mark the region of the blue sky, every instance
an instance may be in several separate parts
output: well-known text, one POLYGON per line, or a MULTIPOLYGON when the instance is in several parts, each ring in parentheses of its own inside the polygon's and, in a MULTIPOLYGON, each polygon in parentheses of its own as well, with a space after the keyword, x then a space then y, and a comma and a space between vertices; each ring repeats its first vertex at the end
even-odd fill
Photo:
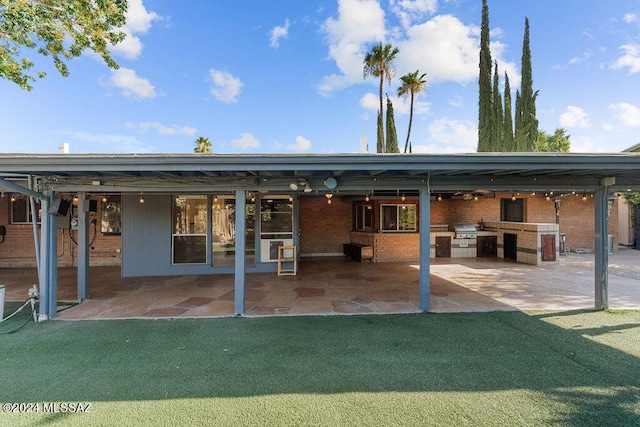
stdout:
MULTIPOLYGON (((358 153, 361 135, 366 135, 370 151, 375 151, 377 80, 362 76, 362 57, 379 41, 391 43, 401 49, 395 62, 397 76, 384 90, 393 98, 398 139, 403 144, 408 126, 408 102, 395 97, 401 75, 418 70, 427 74, 428 92, 416 99, 411 141, 415 153, 453 153, 476 152, 477 142, 478 55, 482 0, 272 0, 202 1, 130 0, 125 42, 112 48, 120 69, 114 72, 91 54, 70 61, 70 76, 64 79, 53 70, 47 58, 32 56, 37 68, 49 72, 29 93, 6 81, 0 81, 0 152, 56 153, 61 142, 70 143, 70 153, 192 153, 195 139, 201 136, 211 139, 215 153, 358 153)), ((513 92, 519 87, 524 19, 529 17, 534 86, 539 92, 536 109, 541 129, 549 133, 562 126, 571 137, 573 152, 619 152, 640 142, 640 5, 637 1, 565 0, 489 0, 492 56, 498 62, 501 75, 507 70, 513 92)))

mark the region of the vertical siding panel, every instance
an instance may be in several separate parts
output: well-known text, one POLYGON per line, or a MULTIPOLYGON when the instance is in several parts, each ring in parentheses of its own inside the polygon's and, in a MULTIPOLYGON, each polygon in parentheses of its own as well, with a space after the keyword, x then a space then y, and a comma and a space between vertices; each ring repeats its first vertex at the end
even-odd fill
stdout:
POLYGON ((171 270, 171 197, 166 195, 159 196, 145 195, 145 204, 139 204, 139 195, 122 195, 122 244, 123 248, 122 267, 122 273, 124 277, 170 274, 171 270))

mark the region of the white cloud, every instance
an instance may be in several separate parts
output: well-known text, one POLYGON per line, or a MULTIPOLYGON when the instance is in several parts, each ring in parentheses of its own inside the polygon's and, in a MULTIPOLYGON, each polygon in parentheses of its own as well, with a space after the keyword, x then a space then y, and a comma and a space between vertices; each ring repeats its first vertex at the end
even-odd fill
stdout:
POLYGON ((624 15, 623 20, 626 23, 633 23, 638 21, 638 19, 636 15, 632 13, 628 13, 624 15))
MULTIPOLYGON (((400 52, 395 61, 398 76, 417 70, 428 71, 428 80, 430 84, 435 82, 450 81, 466 84, 477 79, 480 30, 478 26, 466 25, 453 15, 438 15, 427 21, 415 21, 419 17, 436 12, 436 1, 426 0, 393 0, 391 9, 405 21, 405 26, 391 29, 392 44, 398 47, 400 52), (421 22, 414 25, 409 23, 414 22, 421 22)), ((325 76, 317 87, 320 94, 325 95, 353 84, 362 83, 362 60, 372 44, 388 39, 388 34, 385 28, 385 14, 378 1, 352 0, 340 0, 339 5, 339 13, 337 18, 332 17, 326 20, 323 26, 329 51, 329 58, 335 62, 339 72, 325 76)), ((492 37, 491 49, 493 58, 498 62, 501 78, 507 71, 512 87, 519 85, 520 77, 516 64, 504 59, 508 47, 500 41, 503 32, 499 29, 491 31, 492 37)), ((371 78, 367 82, 374 83, 371 78)))
MULTIPOLYGON (((429 82, 450 80, 463 82, 467 82, 477 78, 478 72, 477 68, 479 47, 479 42, 473 28, 466 26, 457 18, 451 15, 439 15, 424 23, 411 27, 407 32, 407 39, 397 43, 401 53, 397 58, 396 64, 400 72, 419 70, 428 70, 428 78, 429 82), (426 50, 425 46, 430 46, 426 50)), ((492 45, 492 54, 494 49, 492 45)))
POLYGON ((143 35, 147 33, 151 27, 153 22, 163 18, 154 12, 147 11, 142 0, 128 0, 128 8, 126 14, 126 22, 124 26, 121 30, 126 34, 126 38, 121 42, 110 48, 113 53, 124 57, 127 59, 135 59, 139 57, 142 51, 143 45, 138 35, 143 35))
POLYGON ((634 74, 640 72, 640 45, 636 44, 628 44, 620 47, 619 49, 625 52, 623 56, 618 59, 610 68, 617 69, 628 68, 628 74, 634 74))
POLYGON ((239 78, 235 77, 228 72, 214 69, 209 70, 210 80, 212 84, 210 90, 211 94, 219 101, 227 103, 236 103, 242 87, 243 85, 239 78))
POLYGON ((477 151, 477 140, 478 132, 476 123, 469 121, 454 120, 447 118, 442 118, 433 122, 428 126, 429 140, 434 142, 433 144, 423 145, 412 144, 414 153, 469 153, 477 151))
POLYGON ((135 71, 127 68, 122 67, 117 70, 112 71, 110 80, 110 84, 115 87, 121 89, 122 95, 140 100, 154 98, 156 95, 155 87, 146 79, 138 76, 135 71))
POLYGON ((391 0, 390 2, 392 11, 400 20, 403 27, 409 27, 414 22, 421 19, 427 14, 432 14, 436 12, 438 4, 438 0, 391 0))
POLYGON ((311 142, 307 139, 301 136, 297 136, 295 139, 295 144, 288 145, 288 147, 287 148, 293 151, 298 152, 304 152, 308 151, 311 147, 312 146, 311 142))
POLYGON ((197 131, 197 129, 189 126, 178 126, 174 125, 168 126, 156 121, 152 122, 142 122, 138 123, 128 122, 125 124, 126 128, 131 129, 137 130, 141 132, 146 132, 150 130, 155 130, 156 134, 164 136, 169 135, 184 135, 189 136, 194 135, 197 131))
POLYGON ((566 110, 561 114, 559 118, 560 126, 564 128, 583 128, 590 127, 591 125, 588 119, 588 115, 585 110, 579 107, 573 106, 568 106, 566 110))
POLYGON ((152 152, 153 148, 134 137, 127 135, 101 134, 94 134, 86 132, 77 131, 63 132, 63 134, 73 141, 71 144, 75 152, 96 153, 104 152, 109 153, 135 153, 152 152), (78 149, 79 146, 91 147, 88 149, 78 149))
POLYGON ((289 19, 285 19, 285 26, 277 26, 272 29, 270 33, 270 46, 277 49, 279 47, 280 39, 288 38, 288 32, 290 23, 289 19))
POLYGON ((640 108, 634 105, 627 103, 621 102, 623 103, 610 104, 610 108, 613 112, 617 120, 623 125, 629 127, 636 127, 640 126, 640 108))
POLYGON ((339 0, 337 18, 330 17, 324 22, 322 29, 326 35, 326 40, 329 47, 329 58, 336 63, 339 73, 324 76, 317 88, 321 95, 327 95, 334 91, 355 83, 363 82, 363 66, 362 61, 366 53, 366 45, 370 43, 379 42, 385 39, 384 12, 377 0, 339 0))
POLYGON ((249 133, 242 133, 240 138, 231 141, 231 145, 236 148, 245 150, 252 148, 257 148, 261 145, 259 141, 256 137, 249 133))
POLYGON ((575 137, 572 137, 571 140, 570 152, 575 153, 587 153, 602 152, 606 151, 599 147, 597 147, 591 137, 585 136, 579 136, 575 137))

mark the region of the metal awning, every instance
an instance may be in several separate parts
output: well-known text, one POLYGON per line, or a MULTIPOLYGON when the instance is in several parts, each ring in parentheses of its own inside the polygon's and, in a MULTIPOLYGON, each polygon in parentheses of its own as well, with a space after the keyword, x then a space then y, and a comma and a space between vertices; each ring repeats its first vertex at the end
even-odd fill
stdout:
POLYGON ((600 186, 605 178, 615 178, 606 185, 613 191, 640 190, 640 155, 630 153, 598 154, 548 153, 472 153, 444 155, 430 154, 249 155, 195 154, 119 154, 115 155, 71 154, 0 154, 0 178, 24 174, 36 175, 48 188, 60 191, 70 188, 80 191, 126 191, 130 189, 152 191, 183 189, 185 184, 195 191, 201 188, 260 188, 266 190, 287 190, 292 182, 303 178, 314 189, 324 188, 326 178, 335 178, 338 184, 335 191, 347 193, 369 188, 392 191, 399 189, 418 189, 427 186, 431 192, 456 190, 471 191, 506 191, 516 189, 523 191, 569 190, 591 191, 600 186))

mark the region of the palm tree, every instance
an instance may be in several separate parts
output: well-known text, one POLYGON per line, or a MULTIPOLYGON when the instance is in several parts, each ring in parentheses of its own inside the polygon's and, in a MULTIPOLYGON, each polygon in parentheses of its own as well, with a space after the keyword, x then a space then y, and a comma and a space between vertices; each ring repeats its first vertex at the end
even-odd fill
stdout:
MULTIPOLYGON (((365 78, 369 75, 380 78, 379 88, 380 116, 383 117, 383 84, 385 77, 389 84, 396 72, 393 62, 395 56, 399 53, 399 49, 389 44, 384 45, 381 42, 373 47, 371 52, 367 53, 364 59, 363 75, 365 78)), ((383 150, 386 148, 383 139, 382 144, 383 150)))
POLYGON ((402 96, 405 97, 410 96, 410 115, 407 136, 404 148, 404 153, 406 153, 409 145, 411 128, 412 124, 414 105, 414 99, 415 95, 420 94, 424 89, 425 91, 427 82, 425 79, 427 73, 424 73, 418 77, 419 70, 417 70, 413 73, 409 73, 401 77, 402 84, 398 91, 398 96, 402 96))
POLYGON ((194 153, 212 153, 212 144, 208 138, 200 136, 196 139, 195 144, 194 153))

